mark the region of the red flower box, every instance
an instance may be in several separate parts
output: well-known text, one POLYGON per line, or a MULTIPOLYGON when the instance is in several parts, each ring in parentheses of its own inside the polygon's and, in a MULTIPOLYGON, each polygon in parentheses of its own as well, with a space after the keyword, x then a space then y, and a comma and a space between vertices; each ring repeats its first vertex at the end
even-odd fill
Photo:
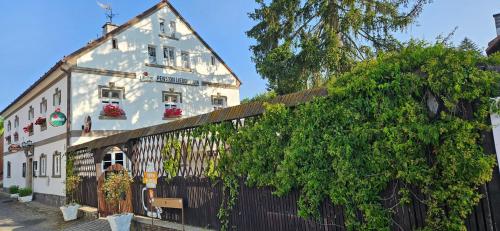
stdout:
POLYGON ((118 105, 108 104, 104 106, 103 110, 104 116, 113 117, 120 117, 125 115, 125 114, 124 110, 119 107, 118 105))
POLYGON ((182 110, 178 108, 169 108, 171 109, 166 109, 164 113, 164 118, 174 118, 181 117, 182 115, 182 110))
POLYGON ((40 117, 35 121, 35 125, 45 125, 46 123, 46 118, 42 117, 40 117))
POLYGON ((33 123, 30 123, 30 124, 23 128, 23 131, 26 133, 32 133, 33 131, 33 123))

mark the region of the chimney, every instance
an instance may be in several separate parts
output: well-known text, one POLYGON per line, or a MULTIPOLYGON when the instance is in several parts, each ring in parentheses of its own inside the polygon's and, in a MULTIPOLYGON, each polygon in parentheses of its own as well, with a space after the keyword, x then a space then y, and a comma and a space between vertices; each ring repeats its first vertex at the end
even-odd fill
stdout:
POLYGON ((500 13, 494 15, 493 16, 495 20, 495 24, 496 28, 497 36, 500 36, 500 13))
POLYGON ((103 36, 104 36, 112 31, 117 28, 118 28, 118 26, 109 22, 108 22, 102 27, 103 29, 103 36))

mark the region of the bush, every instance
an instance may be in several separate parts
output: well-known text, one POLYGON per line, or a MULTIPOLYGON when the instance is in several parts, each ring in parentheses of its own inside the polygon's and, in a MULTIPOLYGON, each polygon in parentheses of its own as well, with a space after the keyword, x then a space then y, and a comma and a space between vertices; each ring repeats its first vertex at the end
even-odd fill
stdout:
POLYGON ((20 197, 24 197, 27 196, 32 195, 32 189, 30 188, 22 188, 20 189, 19 190, 19 195, 20 197))
POLYGON ((9 187, 9 193, 12 194, 17 194, 19 191, 19 186, 15 185, 13 185, 9 187))

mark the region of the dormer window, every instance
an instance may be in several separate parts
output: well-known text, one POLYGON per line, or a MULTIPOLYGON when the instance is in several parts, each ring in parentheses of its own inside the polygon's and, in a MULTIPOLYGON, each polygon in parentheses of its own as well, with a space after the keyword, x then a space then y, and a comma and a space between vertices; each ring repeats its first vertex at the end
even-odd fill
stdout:
POLYGON ((148 51, 149 63, 151 64, 155 64, 157 63, 156 48, 155 46, 151 45, 148 46, 148 51))
POLYGON ((53 95, 53 106, 56 107, 61 105, 61 90, 57 88, 56 87, 55 92, 53 95))
POLYGON ((212 103, 214 110, 218 110, 227 107, 227 98, 226 96, 222 96, 218 94, 219 95, 213 96, 212 97, 212 103))

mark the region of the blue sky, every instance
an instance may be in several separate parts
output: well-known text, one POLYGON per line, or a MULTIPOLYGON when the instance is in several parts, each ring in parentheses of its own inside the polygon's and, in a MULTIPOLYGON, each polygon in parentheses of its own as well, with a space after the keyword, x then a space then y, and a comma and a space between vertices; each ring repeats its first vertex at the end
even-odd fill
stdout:
MULTIPOLYGON (((4 108, 64 56, 83 46, 89 41, 100 35, 102 26, 106 20, 103 13, 94 0, 18 0, 14 1, 0 1, 0 28, 5 28, 0 35, 0 70, 2 70, 0 78, 0 109, 4 108)), ((255 24, 246 15, 256 7, 255 0, 171 0, 171 2, 199 33, 221 56, 242 80, 241 98, 250 97, 265 90, 266 82, 259 77, 252 62, 249 47, 253 42, 244 33, 255 24)), ((447 35, 456 27, 458 28, 452 41, 458 42, 467 36, 484 49, 489 41, 496 36, 492 15, 500 12, 500 0, 434 0, 434 2, 426 6, 417 23, 398 35, 399 39, 406 40, 412 37, 432 41, 440 34, 447 35)), ((158 0, 127 1, 123 0, 101 0, 112 4, 115 12, 119 14, 115 19, 115 23, 122 24, 160 1, 158 0)))

